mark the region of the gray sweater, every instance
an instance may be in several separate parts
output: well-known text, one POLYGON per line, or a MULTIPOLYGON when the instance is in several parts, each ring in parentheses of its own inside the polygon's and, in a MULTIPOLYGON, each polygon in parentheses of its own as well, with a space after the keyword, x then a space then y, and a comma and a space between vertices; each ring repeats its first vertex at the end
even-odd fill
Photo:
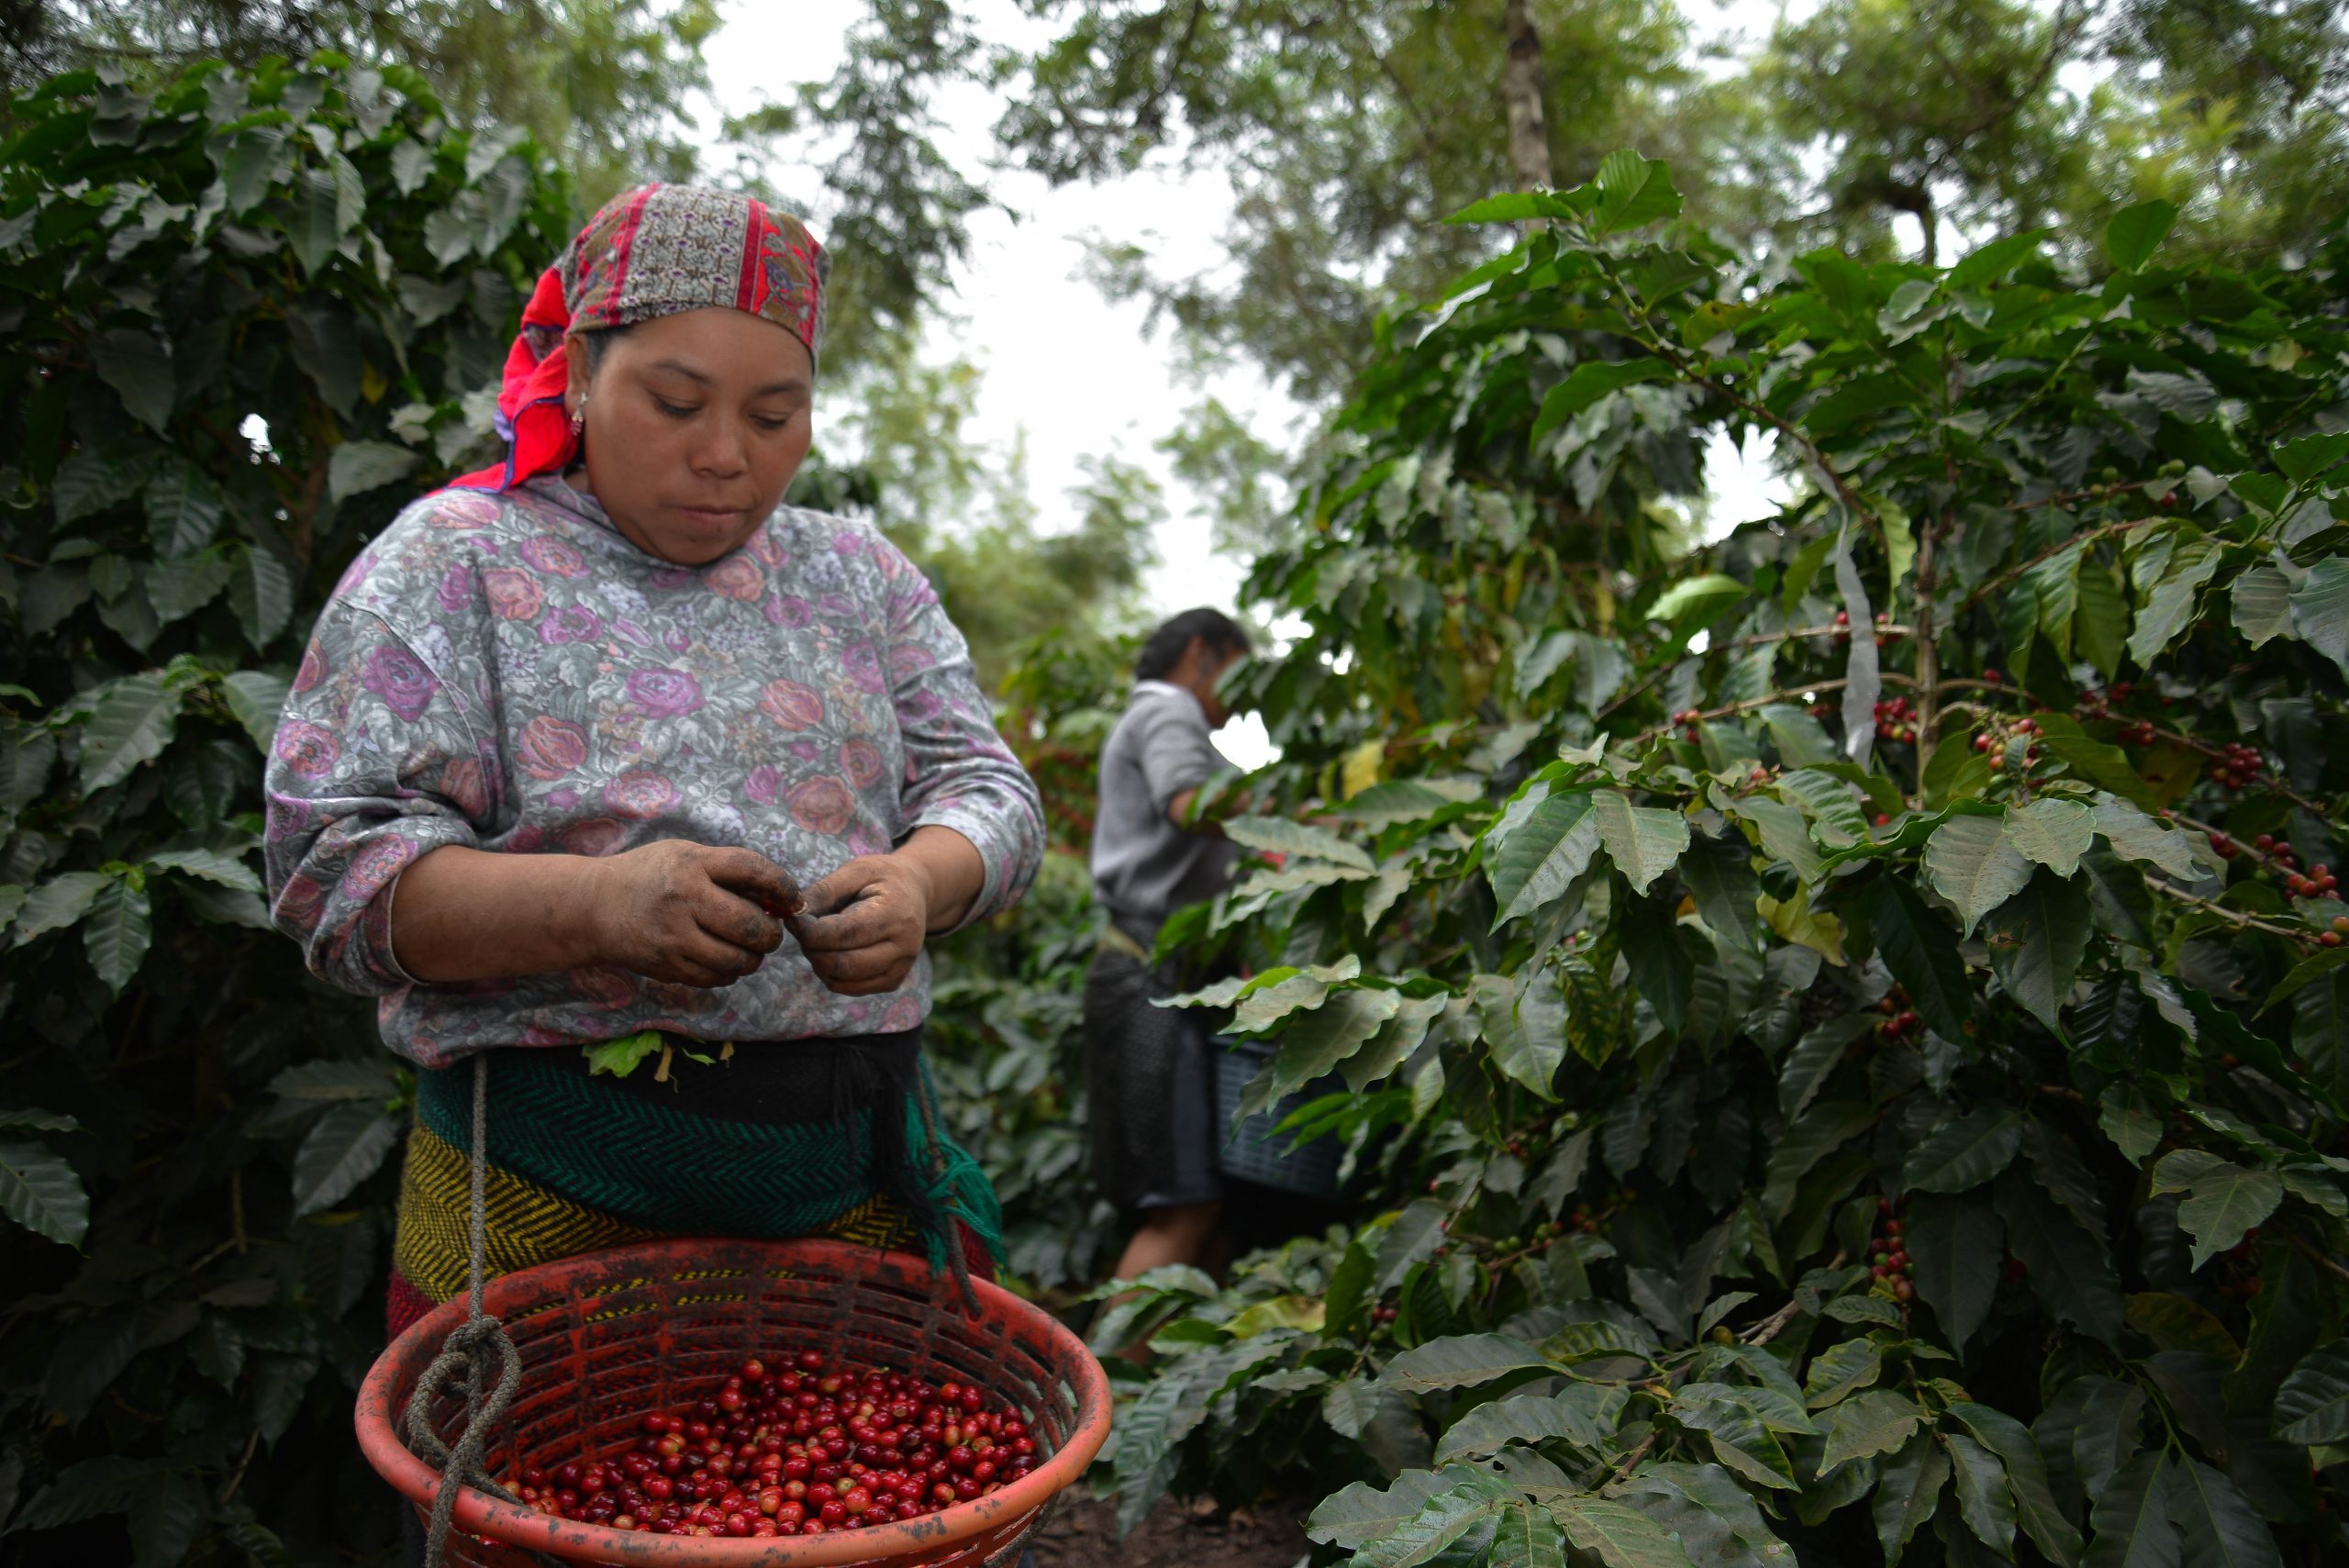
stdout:
POLYGON ((1097 897, 1131 935, 1152 934, 1173 909, 1209 898, 1226 887, 1240 848, 1224 839, 1178 829, 1167 816, 1172 800, 1221 773, 1238 771, 1214 746, 1206 715, 1197 698, 1180 686, 1154 680, 1137 682, 1128 707, 1102 749, 1099 769, 1100 793, 1090 860, 1097 897))

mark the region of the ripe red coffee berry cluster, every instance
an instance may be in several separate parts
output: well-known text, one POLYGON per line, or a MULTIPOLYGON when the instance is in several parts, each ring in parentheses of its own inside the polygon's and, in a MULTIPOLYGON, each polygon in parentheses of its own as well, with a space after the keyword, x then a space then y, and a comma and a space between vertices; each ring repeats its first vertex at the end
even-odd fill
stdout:
POLYGON ((1921 1032, 1923 1028, 1921 1017, 1909 1006, 1910 999, 1904 987, 1896 984, 1876 1005, 1877 1011, 1885 1017, 1875 1028, 1880 1037, 1891 1039, 1921 1032))
POLYGON ((1878 1199, 1878 1233, 1872 1244, 1870 1277, 1887 1284, 1894 1298, 1903 1304, 1913 1300, 1916 1292, 1910 1276, 1910 1261, 1903 1240, 1904 1223, 1895 1214, 1888 1199, 1878 1199))
MULTIPOLYGON (((2243 1277, 2219 1283, 2216 1287, 2221 1294, 2240 1299, 2247 1300, 2260 1294, 2263 1287, 2263 1279, 2254 1272, 2243 1277)), ((2255 1245, 2260 1231, 2256 1226, 2247 1229, 2243 1240, 2225 1255, 2235 1264, 2256 1268, 2255 1245)))
POLYGON ((2328 865, 2318 864, 2303 874, 2298 869, 2296 852, 2288 842, 2276 840, 2272 835, 2262 834, 2254 842, 2261 851, 2269 854, 2284 878, 2287 898, 2291 899, 2328 896, 2338 886, 2338 879, 2328 865))
MULTIPOLYGON (((2128 702, 2141 692, 2139 685, 2127 682, 2115 682, 2106 694, 2092 688, 2084 692, 2076 706, 2076 715, 2084 720, 2104 720, 2116 717, 2111 705, 2128 702)), ((2143 718, 2129 721, 2123 714, 2124 725, 2111 737, 2118 743, 2151 747, 2158 738, 2158 732, 2152 719, 2143 718)), ((2151 693, 2164 708, 2174 706, 2174 698, 2158 693, 2151 693)))
POLYGON ((2239 742, 2228 742, 2212 760, 2206 771, 2206 776, 2224 789, 2241 790, 2253 783, 2264 768, 2264 758, 2256 748, 2239 742))
MULTIPOLYGON (((2022 717, 2009 722, 1992 718, 1984 731, 1975 736, 1974 750, 1987 754, 1988 766, 1995 773, 2005 768, 2009 741, 2014 737, 2035 738, 2041 730, 2035 717, 2022 717)), ((2036 741, 2028 740, 2021 759, 2026 766, 2035 762, 2038 756, 2036 741)))
POLYGON ((1023 1420, 990 1404, 980 1389, 949 1381, 934 1386, 902 1373, 852 1369, 828 1372, 821 1355, 807 1351, 783 1358, 776 1371, 751 1359, 705 1400, 641 1417, 637 1442, 618 1453, 522 1470, 517 1495, 534 1509, 574 1521, 663 1535, 750 1537, 814 1535, 915 1518, 985 1495, 1030 1473, 1038 1451, 1023 1420))
POLYGON ((1878 735, 1887 742, 1913 743, 1916 739, 1915 709, 1908 697, 1894 697, 1875 703, 1875 720, 1878 735))

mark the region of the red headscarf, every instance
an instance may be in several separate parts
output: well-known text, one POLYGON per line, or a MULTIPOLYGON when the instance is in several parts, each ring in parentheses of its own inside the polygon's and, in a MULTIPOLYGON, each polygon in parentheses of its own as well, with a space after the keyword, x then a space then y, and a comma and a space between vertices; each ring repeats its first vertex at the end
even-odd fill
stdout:
POLYGON ((568 384, 567 338, 573 332, 605 329, 692 309, 718 306, 739 309, 783 325, 816 357, 822 332, 828 258, 799 219, 752 198, 694 186, 655 183, 639 187, 607 203, 580 232, 560 261, 541 275, 526 306, 504 371, 496 426, 509 444, 504 462, 451 481, 450 486, 503 491, 541 474, 563 473, 577 457, 578 446, 563 405, 568 384))

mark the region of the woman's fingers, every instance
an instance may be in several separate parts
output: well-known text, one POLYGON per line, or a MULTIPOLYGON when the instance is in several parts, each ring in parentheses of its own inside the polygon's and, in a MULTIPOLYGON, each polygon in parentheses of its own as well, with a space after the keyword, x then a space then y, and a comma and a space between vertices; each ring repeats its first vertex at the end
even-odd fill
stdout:
POLYGON ((707 874, 714 884, 745 895, 773 917, 795 913, 804 901, 801 890, 783 868, 764 856, 748 849, 725 847, 712 850, 707 857, 707 874))
POLYGON ((909 968, 914 954, 898 944, 891 943, 847 951, 809 953, 810 965, 829 984, 864 982, 909 968))
POLYGON ((829 918, 869 903, 872 891, 886 884, 894 870, 885 856, 864 856, 850 861, 806 890, 795 913, 803 920, 829 918))
POLYGON ((727 945, 758 956, 772 952, 781 945, 785 925, 745 898, 712 885, 693 905, 694 920, 703 933, 727 945))
POLYGON ((923 945, 927 916, 918 892, 907 886, 905 869, 884 855, 852 860, 808 890, 802 911, 786 922, 818 978, 834 992, 856 996, 896 990, 905 983, 923 945))
POLYGON ((728 987, 759 968, 763 962, 764 952, 751 951, 703 931, 694 931, 679 939, 662 955, 659 962, 641 971, 654 978, 709 989, 728 987))
POLYGON ((853 901, 835 913, 814 917, 803 916, 791 919, 791 930, 804 950, 810 952, 853 951, 888 941, 905 921, 890 908, 885 895, 877 894, 853 901))
POLYGON ((849 954, 830 954, 810 960, 818 974, 829 989, 841 994, 856 995, 876 994, 897 989, 912 971, 913 956, 879 948, 849 954))

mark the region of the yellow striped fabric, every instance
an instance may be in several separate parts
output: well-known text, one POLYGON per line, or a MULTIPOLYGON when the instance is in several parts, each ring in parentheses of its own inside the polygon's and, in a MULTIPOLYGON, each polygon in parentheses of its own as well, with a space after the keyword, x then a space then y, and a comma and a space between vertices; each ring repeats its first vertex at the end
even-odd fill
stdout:
MULTIPOLYGON (((411 1129, 403 1172, 394 1260, 397 1273, 437 1305, 465 1290, 469 1259, 469 1172, 464 1151, 419 1123, 411 1129)), ((655 1239, 670 1233, 631 1225, 492 1164, 485 1178, 486 1272, 492 1277, 582 1253, 655 1239)), ((918 1239, 911 1218, 885 1195, 876 1195, 854 1206, 814 1234, 882 1249, 912 1250, 918 1239)))

